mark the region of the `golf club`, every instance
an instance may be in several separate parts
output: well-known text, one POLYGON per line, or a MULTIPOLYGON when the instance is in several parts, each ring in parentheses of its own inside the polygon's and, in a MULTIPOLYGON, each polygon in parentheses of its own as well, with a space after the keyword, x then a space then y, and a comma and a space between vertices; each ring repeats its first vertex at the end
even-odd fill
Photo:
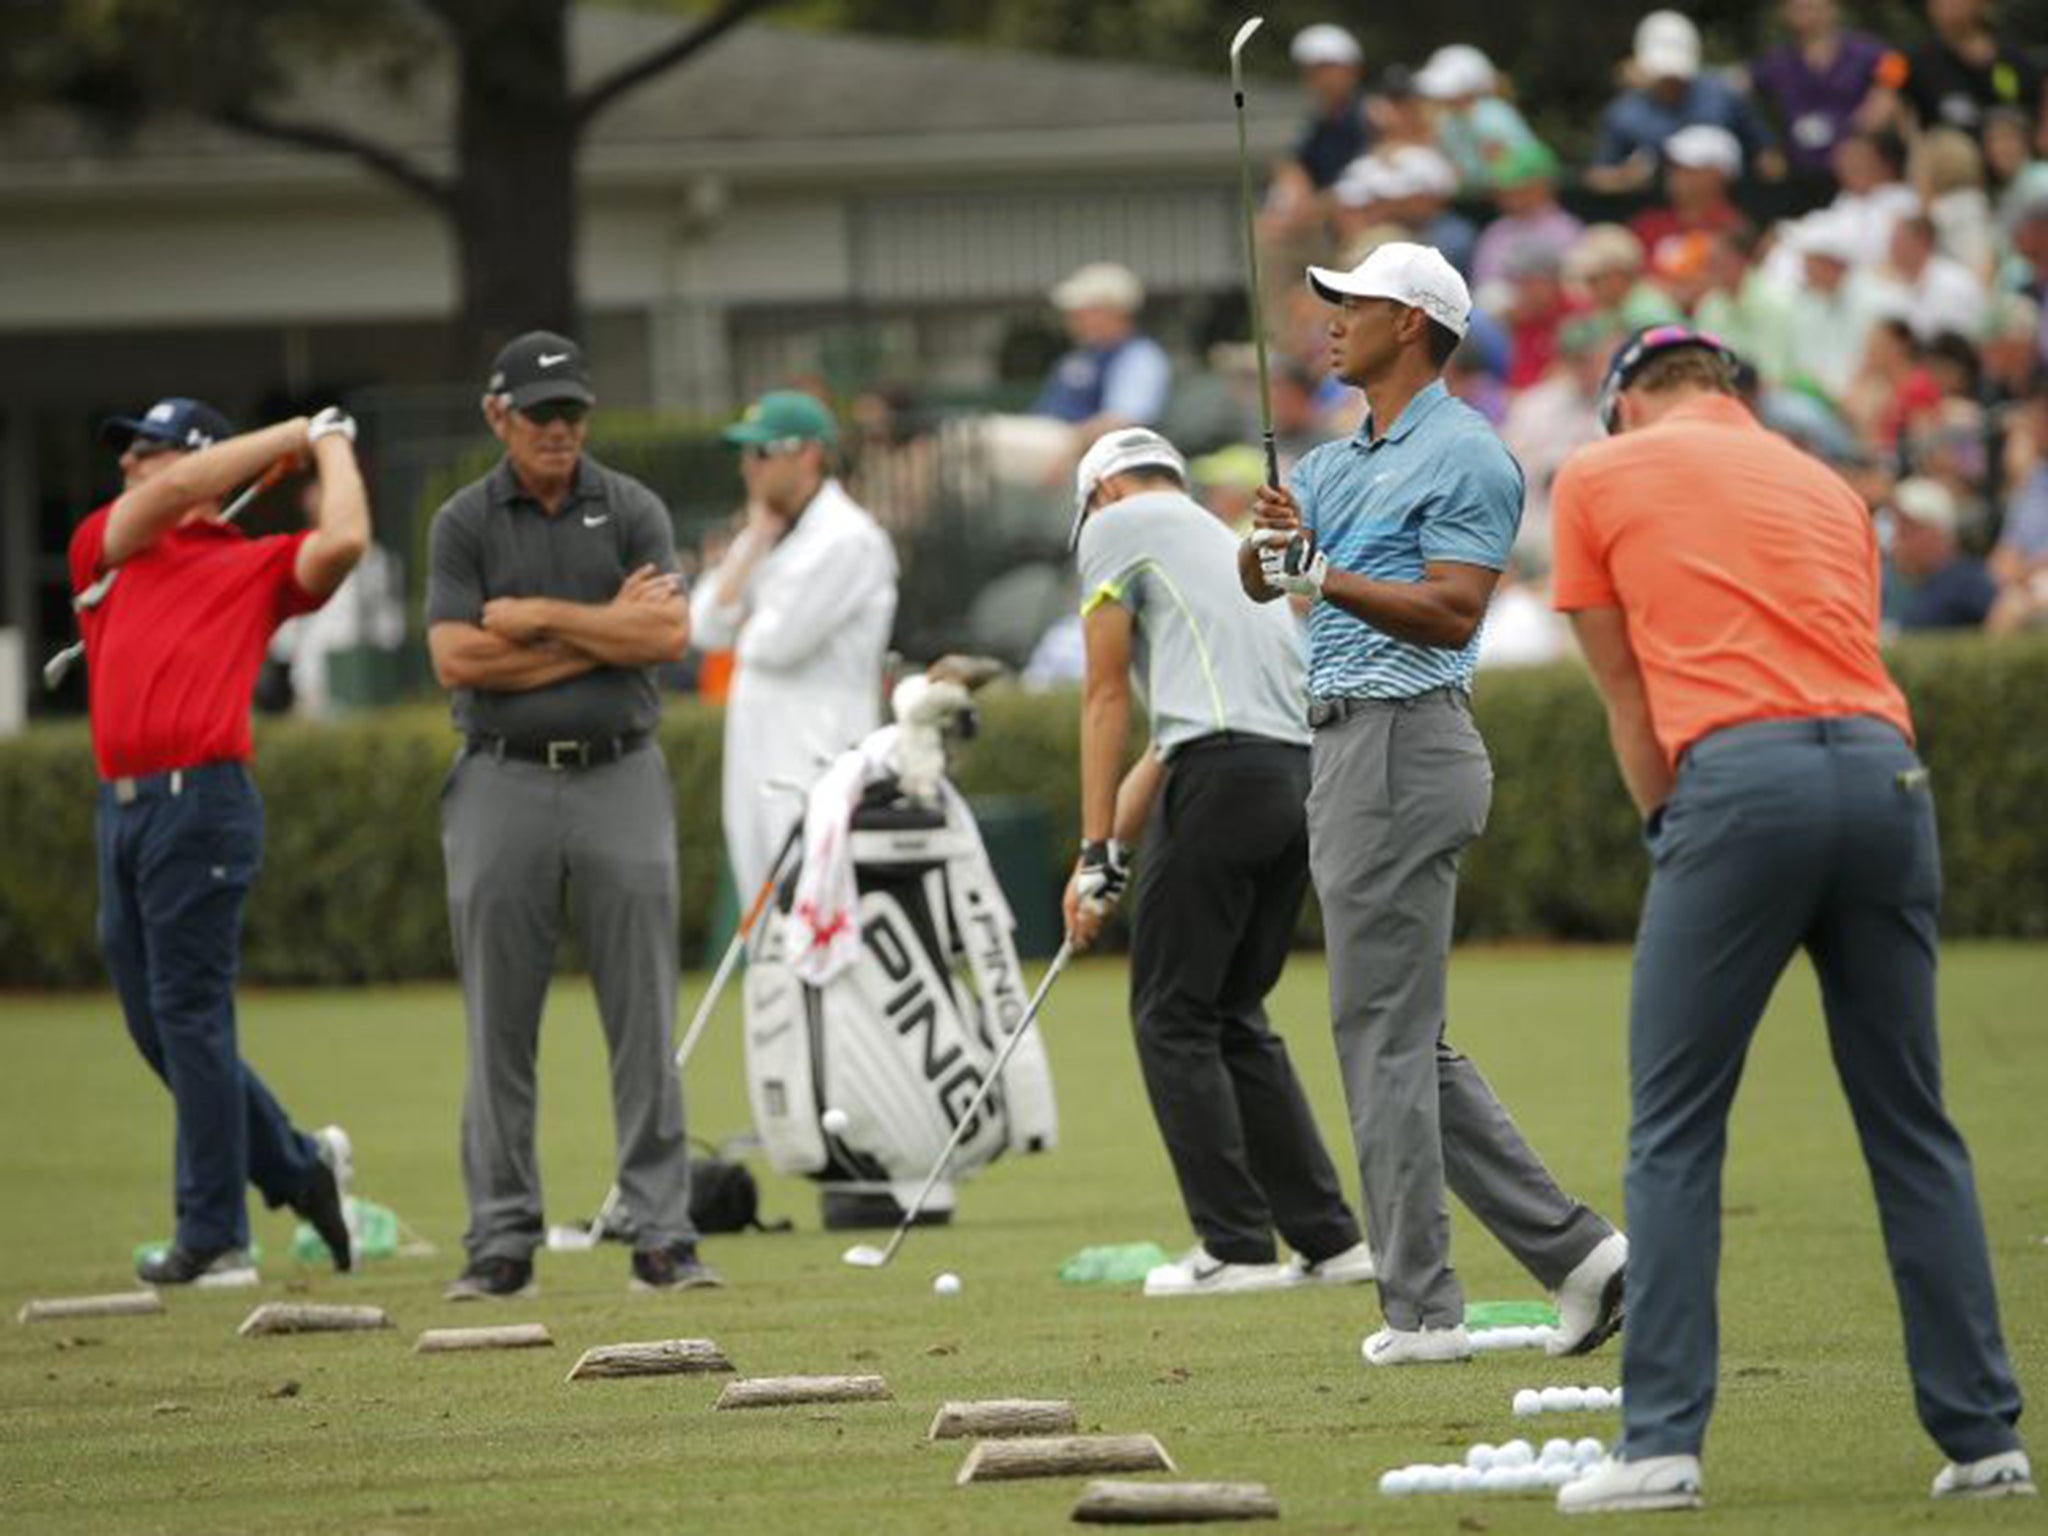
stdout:
MULTIPOLYGON (((221 522, 232 522, 261 494, 299 467, 301 461, 295 454, 277 461, 231 501, 221 514, 221 522)), ((82 638, 53 654, 43 665, 42 679, 45 690, 53 692, 60 688, 72 669, 84 655, 85 646, 82 638)), ((107 594, 119 572, 119 566, 103 574, 73 599, 73 611, 85 611, 97 607, 107 594)))
POLYGON ((1268 486, 1277 488, 1280 482, 1268 380, 1268 360, 1263 320, 1251 172, 1246 137, 1245 99, 1241 54, 1250 39, 1263 23, 1262 16, 1254 16, 1242 24, 1231 42, 1229 55, 1235 110, 1242 218, 1244 233, 1250 324, 1255 351, 1259 407, 1268 486))
POLYGON ((956 1149, 994 1089, 1014 1051, 1032 1025, 1049 990, 1072 956, 1071 941, 1063 941, 1034 993, 1023 1016, 1004 1043, 979 1091, 959 1118, 945 1147, 884 1248, 857 1243, 842 1254, 842 1262, 855 1267, 878 1268, 886 1266, 894 1257, 946 1169, 956 1149))
MULTIPOLYGON (((801 840, 802 820, 798 818, 768 874, 740 920, 673 1058, 676 1072, 682 1073, 709 1021, 716 1004, 737 965, 753 929, 801 840)), ((546 1243, 551 1251, 587 1251, 603 1240, 604 1233, 623 1196, 614 1182, 593 1218, 584 1226, 559 1225, 548 1229, 546 1243)))

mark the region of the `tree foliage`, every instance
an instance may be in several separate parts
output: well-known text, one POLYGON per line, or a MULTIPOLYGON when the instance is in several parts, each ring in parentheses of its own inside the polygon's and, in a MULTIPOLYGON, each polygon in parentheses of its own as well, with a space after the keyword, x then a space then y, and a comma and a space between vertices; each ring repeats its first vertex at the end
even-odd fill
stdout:
POLYGON ((679 25, 672 39, 580 88, 571 83, 567 28, 571 0, 353 0, 345 7, 309 0, 17 0, 8 11, 9 42, 0 55, 0 92, 13 106, 52 104, 80 112, 116 143, 169 116, 208 122, 308 151, 347 156, 431 207, 451 229, 462 299, 453 362, 466 373, 502 338, 535 326, 569 329, 573 320, 576 158, 587 125, 625 94, 715 44, 730 28, 775 0, 723 0, 679 25), (445 170, 401 146, 336 122, 289 115, 290 85, 342 60, 398 86, 428 67, 451 70, 454 86, 453 165, 445 170))

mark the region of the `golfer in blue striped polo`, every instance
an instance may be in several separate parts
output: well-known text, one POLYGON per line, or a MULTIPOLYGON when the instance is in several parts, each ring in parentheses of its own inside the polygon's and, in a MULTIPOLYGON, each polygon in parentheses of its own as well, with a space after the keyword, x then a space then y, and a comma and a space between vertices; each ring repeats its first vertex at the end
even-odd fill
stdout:
POLYGON ((1620 1324, 1627 1242, 1604 1218, 1560 1190, 1475 1067, 1446 1043, 1446 978, 1460 855, 1484 828, 1491 792, 1491 765, 1468 708, 1479 628, 1520 523, 1521 470, 1481 417, 1448 394, 1440 372, 1466 330, 1472 305, 1464 281, 1435 248, 1394 241, 1347 273, 1309 268, 1310 287, 1331 306, 1328 362, 1335 377, 1364 391, 1370 413, 1353 438, 1316 448, 1296 466, 1290 487, 1258 492, 1254 533, 1239 550, 1239 578, 1253 600, 1310 599, 1310 870, 1324 913, 1333 1018, 1386 1325, 1362 1344, 1368 1364, 1434 1363, 1470 1358, 1462 1289, 1450 1262, 1445 1184, 1559 1302, 1552 1354, 1581 1354, 1609 1337, 1620 1324))

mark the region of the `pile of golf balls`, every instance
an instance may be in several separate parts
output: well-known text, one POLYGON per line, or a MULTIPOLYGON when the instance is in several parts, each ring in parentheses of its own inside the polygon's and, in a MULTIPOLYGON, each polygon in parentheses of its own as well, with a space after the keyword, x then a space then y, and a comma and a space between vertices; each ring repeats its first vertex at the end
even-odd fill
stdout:
POLYGON ((1605 1411, 1619 1409, 1622 1403, 1622 1389, 1593 1386, 1550 1386, 1539 1389, 1527 1388, 1516 1391, 1512 1399, 1512 1411, 1515 1416, 1524 1417, 1549 1412, 1605 1411))
POLYGON ((1469 1333, 1472 1349, 1482 1352, 1545 1347, 1558 1330, 1548 1326, 1511 1326, 1483 1329, 1469 1333))
POLYGON ((1539 1451, 1526 1440, 1515 1439, 1498 1446, 1482 1442, 1469 1448, 1462 1464, 1414 1464, 1390 1470, 1379 1479, 1379 1491, 1386 1496, 1443 1493, 1513 1493, 1557 1488, 1588 1471, 1605 1453, 1603 1444, 1588 1436, 1575 1442, 1561 1438, 1547 1440, 1539 1451))

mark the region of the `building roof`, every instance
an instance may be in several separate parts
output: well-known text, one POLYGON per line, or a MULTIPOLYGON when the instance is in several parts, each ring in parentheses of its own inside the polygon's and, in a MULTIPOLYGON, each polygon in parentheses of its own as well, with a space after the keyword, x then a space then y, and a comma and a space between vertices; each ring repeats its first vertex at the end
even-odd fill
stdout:
MULTIPOLYGON (((1008 162, 1063 163, 1095 167, 1219 167, 1234 155, 1235 133, 1222 47, 1214 74, 841 33, 804 32, 758 23, 739 26, 703 54, 628 93, 592 124, 582 166, 590 178, 679 180, 692 174, 824 175, 857 169, 906 175, 1008 162)), ((0 186, 23 191, 244 178, 324 184, 367 175, 342 156, 315 155, 196 120, 163 122, 130 142, 111 140, 74 114, 48 110, 19 113, 0 123, 0 186)), ((279 118, 332 125, 374 140, 439 170, 449 163, 454 113, 451 71, 431 64, 396 82, 365 61, 302 67, 290 88, 266 108, 279 118)), ((572 17, 572 76, 583 86, 675 36, 680 23, 669 18, 584 5, 572 17)), ((1287 142, 1302 106, 1296 88, 1279 83, 1253 94, 1253 134, 1262 155, 1287 142)))

